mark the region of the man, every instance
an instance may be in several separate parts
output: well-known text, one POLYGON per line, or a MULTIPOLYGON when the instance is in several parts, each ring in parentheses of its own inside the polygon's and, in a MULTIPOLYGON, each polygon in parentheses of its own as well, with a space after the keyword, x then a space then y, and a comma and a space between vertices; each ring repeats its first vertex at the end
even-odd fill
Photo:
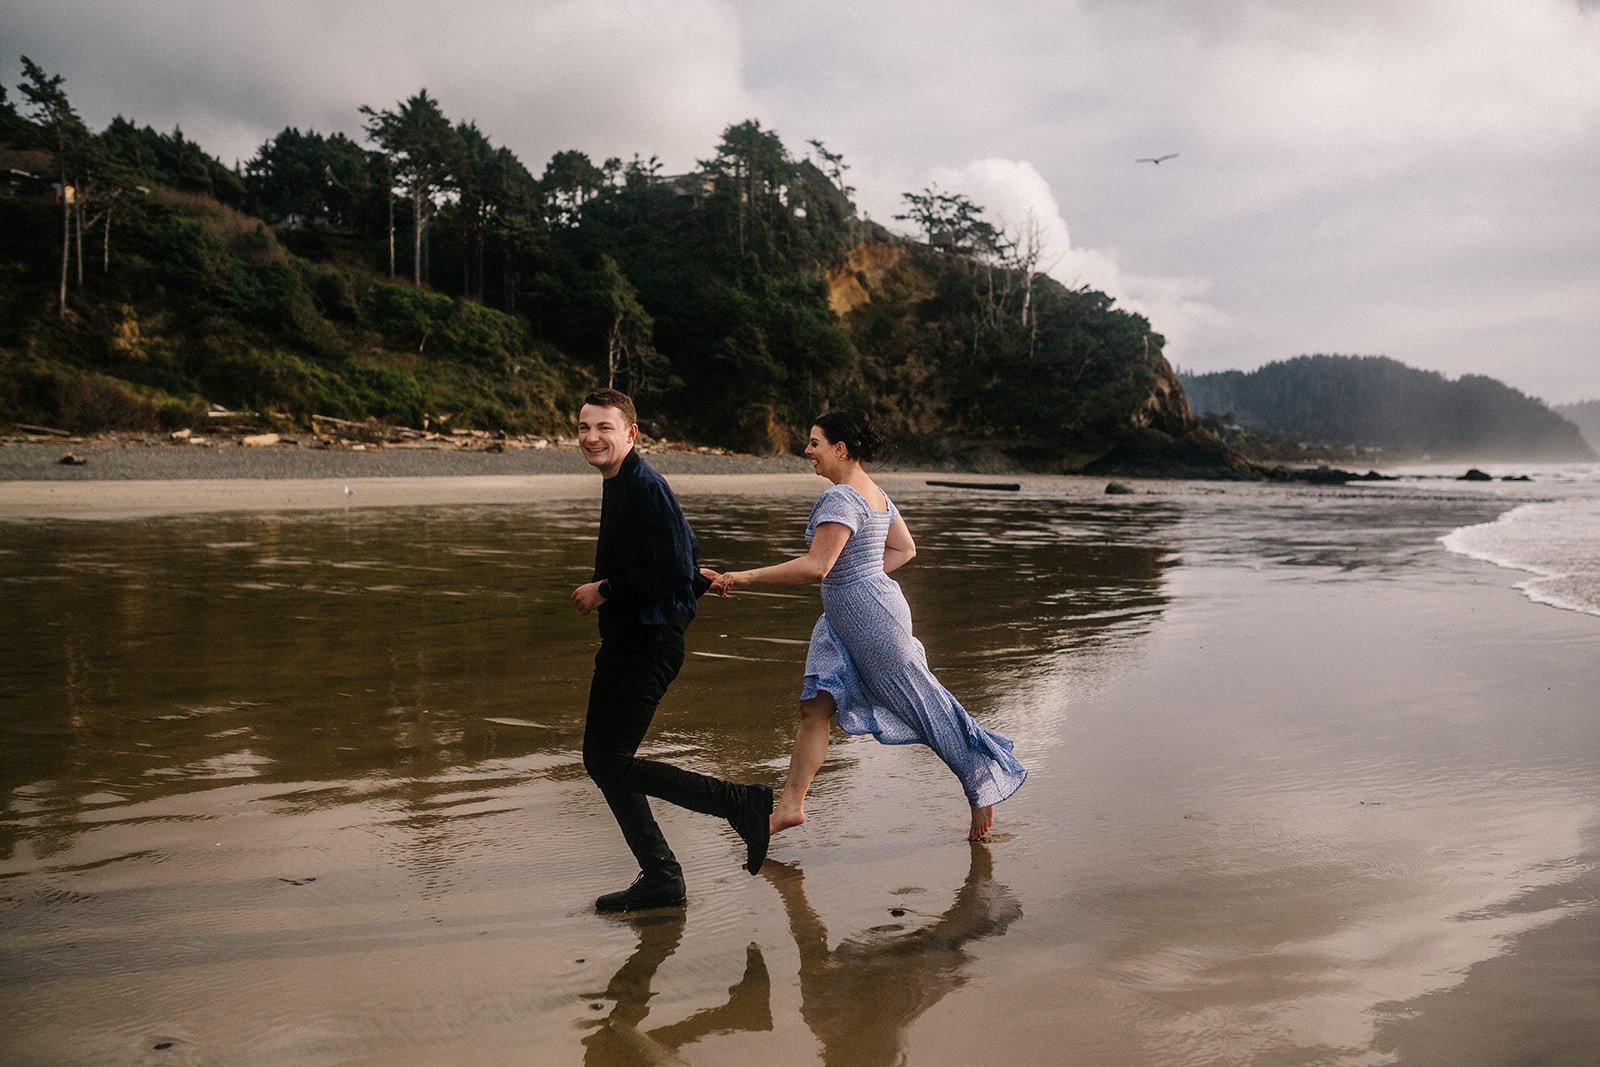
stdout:
POLYGON ((619 390, 601 389, 587 395, 579 417, 578 442, 585 458, 604 478, 594 580, 575 588, 571 598, 581 615, 598 611, 601 641, 590 690, 584 741, 584 766, 601 790, 642 870, 630 887, 598 897, 595 909, 604 914, 679 905, 687 901, 682 871, 652 815, 646 795, 728 820, 747 847, 746 870, 755 875, 767 853, 773 794, 769 786, 737 784, 635 756, 658 704, 684 663, 684 633, 696 612, 696 599, 710 584, 696 569, 697 541, 670 486, 633 449, 639 430, 633 401, 619 390))

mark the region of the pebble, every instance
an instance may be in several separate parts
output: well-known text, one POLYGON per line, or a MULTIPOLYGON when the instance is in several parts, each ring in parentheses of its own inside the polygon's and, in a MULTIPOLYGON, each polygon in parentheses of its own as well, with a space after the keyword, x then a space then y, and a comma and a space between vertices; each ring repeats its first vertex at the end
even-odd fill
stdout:
MULTIPOLYGON (((163 436, 158 441, 87 438, 75 442, 71 461, 62 456, 59 443, 0 441, 0 481, 101 480, 285 479, 391 477, 576 474, 592 472, 575 447, 513 448, 497 453, 480 450, 373 448, 363 451, 320 449, 282 445, 244 448, 234 444, 198 448, 188 443, 171 443, 163 436)), ((664 474, 721 474, 811 473, 810 464, 798 456, 760 457, 652 449, 647 460, 664 474)))

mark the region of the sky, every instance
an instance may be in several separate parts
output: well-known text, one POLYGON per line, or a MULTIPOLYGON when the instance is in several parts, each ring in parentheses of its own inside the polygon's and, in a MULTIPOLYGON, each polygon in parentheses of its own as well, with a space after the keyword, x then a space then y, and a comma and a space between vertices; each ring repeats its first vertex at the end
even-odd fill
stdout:
POLYGON ((902 194, 932 187, 968 196, 1011 232, 1036 224, 1047 243, 1040 263, 1065 284, 1102 289, 1165 335, 1167 357, 1185 372, 1246 369, 1304 354, 1382 355, 1446 375, 1485 374, 1556 405, 1600 397, 1600 0, 1011 0, 1001 3, 889 0, 472 0, 455 5, 398 0, 7 0, 0 8, 0 79, 15 96, 24 54, 57 75, 82 116, 98 130, 116 115, 185 135, 225 162, 243 161, 286 125, 363 139, 361 105, 385 109, 425 87, 453 120, 469 120, 539 173, 553 152, 579 148, 596 160, 656 156, 670 174, 711 156, 725 127, 754 117, 802 156, 813 138, 843 156, 862 213, 901 232, 902 194))

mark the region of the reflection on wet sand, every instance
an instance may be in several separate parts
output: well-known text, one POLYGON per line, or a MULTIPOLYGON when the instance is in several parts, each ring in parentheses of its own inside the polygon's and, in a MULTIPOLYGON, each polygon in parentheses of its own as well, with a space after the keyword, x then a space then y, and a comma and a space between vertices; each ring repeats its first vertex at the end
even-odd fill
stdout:
POLYGON ((594 1028, 583 1039, 586 1067, 676 1064, 686 1062, 676 1054, 681 1049, 711 1035, 742 1032, 770 1032, 773 1028, 770 978, 759 946, 752 944, 747 947, 744 974, 728 991, 727 1002, 698 1010, 679 1022, 643 1029, 658 971, 681 943, 687 921, 683 912, 669 910, 631 920, 638 933, 639 945, 618 970, 597 1002, 589 1006, 598 1010, 608 1001, 612 1008, 601 1020, 584 1024, 594 1028))
MULTIPOLYGON (((88 827, 86 797, 132 804, 245 781, 295 783, 300 805, 325 806, 388 800, 413 831, 422 867, 435 867, 449 844, 426 831, 483 778, 528 777, 505 767, 533 756, 541 777, 581 780, 582 708, 594 647, 593 624, 572 614, 566 594, 592 565, 593 504, 514 508, 302 516, 208 516, 103 524, 28 524, 0 528, 0 598, 6 602, 5 673, 0 685, 0 791, 9 817, 0 818, 0 857, 23 845, 37 858, 60 854, 88 827)), ((1005 514, 976 505, 928 501, 919 574, 905 576, 929 653, 977 691, 1001 692, 1002 669, 1063 653, 1067 643, 1137 637, 1158 610, 1170 551, 1159 538, 1171 515, 1155 513, 1112 532, 1063 518, 1063 505, 1035 502, 1012 517, 1016 529, 1035 531, 999 553, 983 546, 1005 526, 1005 514), (950 572, 982 576, 990 595, 975 603, 950 572), (1050 590, 1051 605, 1034 610, 1035 586, 1050 590), (1136 611, 1133 617, 1105 617, 1110 604, 1136 611)), ((692 661, 656 723, 652 743, 713 754, 726 777, 749 778, 786 750, 792 733, 787 711, 818 605, 814 595, 707 604, 688 638, 692 661), (783 718, 751 715, 753 699, 785 707, 783 718)), ((752 538, 794 536, 789 509, 715 500, 691 502, 708 562, 754 551, 752 538)))
MULTIPOLYGON (((802 868, 770 859, 761 872, 778 893, 798 952, 801 1016, 820 1044, 823 1063, 863 1067, 905 1062, 907 1034, 915 1021, 965 981, 971 943, 1003 935, 1023 912, 1011 890, 994 879, 992 855, 986 844, 971 845, 971 866, 950 907, 926 926, 899 922, 881 925, 830 949, 826 924, 807 898, 802 868)), ((645 1028, 660 970, 682 943, 686 926, 685 913, 667 911, 634 919, 639 944, 589 1009, 611 1008, 602 1019, 583 1023, 592 1030, 583 1039, 587 1067, 678 1064, 681 1049, 712 1034, 772 1031, 771 982, 760 946, 748 945, 743 976, 729 989, 726 1003, 698 1010, 680 1022, 645 1028)), ((897 919, 909 912, 895 909, 897 919)))
POLYGON ((993 858, 987 845, 971 844, 971 866, 953 904, 930 925, 910 928, 900 922, 881 926, 829 949, 827 927, 805 896, 803 870, 770 860, 762 872, 779 893, 800 955, 801 1015, 822 1045, 824 1064, 856 1067, 904 1063, 906 1036, 913 1023, 949 993, 965 983, 970 943, 1003 935, 1023 911, 1009 888, 993 879, 993 858))
MULTIPOLYGON (((592 622, 573 615, 566 594, 592 567, 594 501, 533 506, 303 514, 219 514, 98 523, 0 524, 0 752, 0 914, 9 932, 0 961, 19 1034, 83 1063, 121 1058, 130 1032, 187 1030, 219 1058, 241 1063, 249 1033, 292 1027, 290 1005, 342 1004, 349 1018, 433 1020, 440 1035, 471 1043, 469 997, 436 995, 437 968, 477 973, 501 937, 583 948, 596 868, 622 853, 579 759, 584 695, 595 645, 592 622), (73 1026, 71 1003, 121 990, 98 1029, 73 1026), (427 963, 372 964, 427 944, 427 963), (293 962, 309 953, 329 978, 307 980, 293 962)), ((972 697, 969 708, 1036 744, 1048 743, 1061 715, 1014 699, 1008 679, 1050 673, 1082 647, 1136 643, 1161 615, 1173 510, 1156 506, 1109 519, 1081 501, 1008 501, 1012 516, 990 503, 900 496, 924 518, 917 575, 905 576, 925 644, 972 697)), ((709 603, 688 636, 692 659, 657 720, 649 748, 723 777, 777 781, 792 738, 793 695, 818 602, 802 595, 709 603)), ((790 501, 742 496, 689 499, 707 563, 780 553, 804 526, 790 501)), ((689 862, 725 853, 725 843, 700 827, 682 836, 689 862)), ((622 1010, 584 1051, 603 1058, 631 1028, 622 1010)), ((692 1043, 692 1029, 647 1030, 657 1053, 692 1043)), ((672 939, 657 929, 642 938, 636 973, 672 939)), ((756 969, 717 1026, 758 998, 756 969)), ((855 758, 843 744, 834 764, 844 785, 855 758)), ((536 1027, 558 1027, 564 1009, 551 1005, 536 1027)), ((727 896, 699 873, 702 901, 727 896)), ((494 987, 477 986, 470 1004, 493 1002, 494 987)), ((343 1016, 332 1032, 366 1032, 343 1016)))

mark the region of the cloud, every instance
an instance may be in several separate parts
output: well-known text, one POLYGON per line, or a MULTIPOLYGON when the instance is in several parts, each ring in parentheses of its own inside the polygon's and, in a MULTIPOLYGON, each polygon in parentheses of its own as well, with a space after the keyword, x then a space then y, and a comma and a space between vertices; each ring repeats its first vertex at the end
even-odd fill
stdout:
MULTIPOLYGON (((421 1, 9 0, 0 6, 0 41, 66 76, 71 97, 97 126, 118 112, 167 130, 175 124, 223 160, 245 157, 285 124, 361 135, 360 104, 386 107, 426 86, 453 119, 470 119, 537 171, 554 151, 576 147, 596 158, 656 154, 673 171, 709 155, 727 124, 757 117, 795 149, 816 137, 844 156, 863 213, 885 223, 936 174, 1011 223, 1033 207, 1057 248, 1056 277, 1104 289, 1167 335, 1169 356, 1194 369, 1247 368, 1307 351, 1382 353, 1452 374, 1485 373, 1558 401, 1600 395, 1594 348, 1600 280, 1600 77, 1600 6, 1590 0, 1030 0, 994 6, 939 0, 825 0, 780 6, 765 0, 491 0, 449 9, 421 1), (1167 151, 1182 155, 1157 169, 1132 160, 1167 151)), ((15 54, 0 55, 0 78, 16 83, 15 54)))
POLYGON ((930 170, 927 183, 949 192, 961 193, 983 208, 986 218, 1009 235, 1018 236, 1030 225, 1037 225, 1042 244, 1039 268, 1071 289, 1086 286, 1108 293, 1125 309, 1144 316, 1167 338, 1170 354, 1180 356, 1190 338, 1198 332, 1228 327, 1228 316, 1205 300, 1208 284, 1199 278, 1148 275, 1126 270, 1114 251, 1074 246, 1065 216, 1045 178, 1031 162, 992 158, 973 161, 960 169, 945 167, 930 170))
POLYGON ((1258 0, 1234 5, 1223 35, 1214 30, 1213 5, 1179 4, 1179 20, 1196 34, 1178 39, 1204 43, 1182 49, 1196 92, 1188 98, 1209 119, 1241 138, 1360 147, 1401 163, 1469 139, 1495 141, 1563 140, 1582 131, 1584 113, 1600 103, 1600 82, 1593 73, 1600 26, 1568 0, 1413 0, 1403 3, 1364 0, 1334 5, 1308 0, 1258 0))
POLYGON ((509 145, 536 172, 554 151, 576 147, 597 157, 657 154, 670 168, 686 168, 709 151, 726 124, 761 112, 742 84, 743 60, 737 23, 726 5, 709 0, 573 0, 538 3, 492 0, 452 9, 419 0, 395 0, 385 4, 282 0, 274 4, 171 0, 159 4, 80 0, 69 4, 14 0, 0 19, 0 36, 66 80, 66 89, 87 119, 98 127, 118 113, 165 130, 175 125, 225 161, 249 157, 262 142, 288 125, 361 135, 360 105, 384 108, 426 87, 453 120, 473 120, 497 143, 509 145))

